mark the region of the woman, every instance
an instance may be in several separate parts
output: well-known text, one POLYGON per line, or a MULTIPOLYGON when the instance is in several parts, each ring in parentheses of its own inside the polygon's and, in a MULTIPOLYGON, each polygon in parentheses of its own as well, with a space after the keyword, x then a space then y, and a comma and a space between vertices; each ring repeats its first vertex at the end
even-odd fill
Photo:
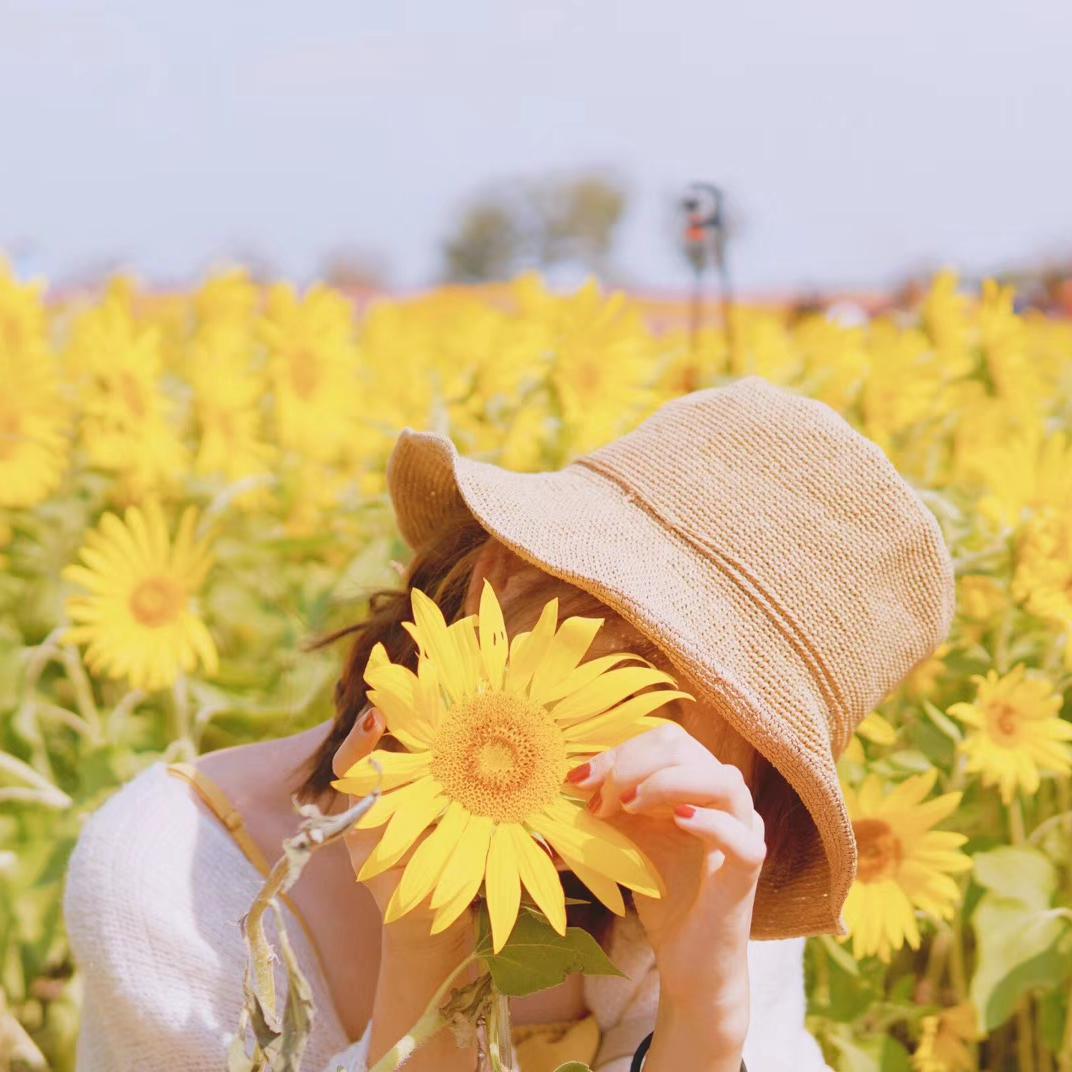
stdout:
MULTIPOLYGON (((355 634, 332 721, 301 733, 206 755, 193 768, 152 766, 113 796, 88 823, 72 858, 64 907, 72 943, 86 980, 79 1070, 221 1068, 238 1018, 245 950, 236 924, 261 884, 259 870, 296 826, 290 792, 336 813, 348 806, 329 783, 375 746, 390 747, 382 713, 368 705, 362 671, 374 642, 383 642, 392 660, 414 666, 416 653, 406 630, 412 586, 433 597, 450 620, 475 612, 485 576, 500 596, 511 635, 530 626, 547 598, 560 596, 560 617, 582 613, 607 619, 587 658, 617 650, 638 652, 668 671, 697 699, 659 711, 677 720, 597 756, 571 776, 597 813, 634 838, 659 867, 669 894, 661 901, 635 895, 622 919, 592 908, 580 920, 598 935, 627 978, 572 976, 559 986, 511 1003, 523 1072, 547 1072, 568 1058, 589 1061, 598 1072, 704 1070, 824 1069, 818 1046, 805 1032, 801 951, 807 934, 846 933, 839 913, 856 869, 855 843, 834 766, 856 725, 895 684, 944 639, 953 615, 953 570, 937 522, 880 451, 826 406, 752 377, 673 400, 627 435, 554 473, 520 474, 461 457, 445 436, 404 431, 389 461, 388 482, 401 533, 415 552, 402 591, 377 595, 367 620, 322 641, 355 634)), ((315 855, 291 893, 290 934, 312 988, 317 1017, 303 1067, 315 1072, 366 1068, 406 1030, 473 941, 470 916, 433 938, 420 911, 383 926, 382 912, 404 863, 364 885, 353 880, 376 836, 356 831, 315 855)), ((406 1063, 415 1072, 475 1068, 476 1054, 443 1031, 406 1063)))

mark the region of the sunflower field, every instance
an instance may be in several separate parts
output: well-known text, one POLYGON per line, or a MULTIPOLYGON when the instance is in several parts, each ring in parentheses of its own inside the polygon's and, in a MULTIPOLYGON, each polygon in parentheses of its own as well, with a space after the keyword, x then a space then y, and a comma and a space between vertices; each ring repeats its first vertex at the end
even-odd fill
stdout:
POLYGON ((671 397, 754 373, 829 404, 882 448, 937 516, 956 560, 959 611, 949 638, 865 719, 838 764, 859 848, 859 870, 844 912, 851 934, 807 939, 808 1026, 838 1072, 1072 1071, 1072 730, 1068 706, 1072 671, 1072 322, 1016 311, 1011 290, 992 282, 968 295, 951 272, 937 276, 919 305, 850 325, 823 314, 737 306, 728 332, 657 327, 643 301, 590 284, 561 296, 532 274, 495 289, 445 289, 406 299, 378 299, 362 310, 329 286, 260 285, 239 269, 214 276, 190 293, 147 293, 122 275, 91 296, 55 296, 0 269, 0 1068, 73 1070, 81 981, 64 939, 61 902, 66 864, 84 817, 148 764, 302 730, 331 717, 337 654, 302 651, 302 642, 359 616, 372 589, 396 585, 406 553, 385 492, 385 460, 402 427, 447 432, 463 453, 518 470, 552 469, 628 431, 671 397))

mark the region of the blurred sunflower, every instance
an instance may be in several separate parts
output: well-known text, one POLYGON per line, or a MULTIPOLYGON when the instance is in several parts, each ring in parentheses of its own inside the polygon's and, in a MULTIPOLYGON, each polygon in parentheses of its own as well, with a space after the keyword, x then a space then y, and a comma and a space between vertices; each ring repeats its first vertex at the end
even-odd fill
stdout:
POLYGON ((1043 676, 1026 678, 1024 664, 1019 664, 1002 677, 992 667, 985 676, 973 674, 970 679, 978 685, 975 701, 954 703, 947 712, 974 728, 957 747, 968 756, 966 771, 979 773, 984 785, 998 785, 1003 803, 1009 805, 1018 789, 1029 794, 1038 790, 1041 770, 1062 774, 1072 772, 1072 747, 1063 742, 1072 741, 1072 725, 1059 717, 1062 697, 1043 676))
POLYGON ((88 532, 80 554, 83 563, 65 566, 61 576, 88 589, 90 594, 69 596, 66 606, 68 616, 79 625, 69 627, 62 638, 65 644, 86 644, 85 659, 91 671, 115 678, 127 677, 133 687, 150 691, 171 686, 181 672, 193 671, 199 661, 210 675, 219 667, 216 647, 196 608, 195 597, 212 562, 208 545, 193 538, 198 509, 190 504, 183 512, 172 544, 159 500, 154 497, 147 500, 144 510, 135 504, 126 509, 123 522, 113 513, 104 513, 97 528, 88 532))
POLYGON ((495 952, 502 948, 517 918, 522 882, 558 933, 566 932, 564 892, 549 855, 536 841, 551 845, 602 902, 621 916, 625 910, 617 883, 651 896, 662 896, 662 882, 650 861, 627 837, 586 811, 582 797, 563 781, 570 766, 665 722, 649 713, 675 699, 694 697, 670 687, 631 696, 649 685, 674 682, 671 676, 649 665, 611 668, 638 655, 618 653, 579 663, 605 619, 570 617, 557 627, 558 598, 548 601, 532 631, 519 633, 508 643, 501 609, 491 584, 485 580, 478 613, 447 626, 437 605, 418 589, 412 589, 413 622, 403 623, 419 648, 418 673, 390 662, 381 643, 372 650, 365 672, 370 702, 383 712, 388 729, 409 751, 402 754, 377 750, 330 784, 340 791, 364 796, 381 783, 373 761, 382 766, 384 794, 356 825, 387 828, 357 876, 364 881, 394 865, 433 822, 439 824, 416 849, 384 914, 387 923, 413 909, 431 892, 432 934, 450 925, 472 901, 484 881, 495 952))
POLYGON ((971 1072, 977 1067, 969 1043, 979 1038, 978 1021, 974 1006, 969 1000, 943 1010, 936 1014, 924 1016, 921 1021, 922 1034, 919 1043, 911 1059, 914 1072, 971 1072))
POLYGON ((867 740, 883 746, 891 746, 897 739, 897 730, 879 711, 872 711, 858 725, 854 733, 839 759, 844 758, 851 762, 863 764, 866 760, 861 740, 867 740))
POLYGON ((843 787, 858 849, 858 872, 842 911, 850 933, 837 939, 843 943, 852 940, 854 957, 875 955, 888 964, 893 951, 907 943, 914 949, 920 948, 920 934, 914 910, 918 908, 938 918, 951 918, 960 899, 960 890, 950 875, 971 869, 972 859, 958 848, 968 840, 964 833, 931 830, 932 826, 948 816, 958 807, 962 794, 959 790, 922 802, 937 781, 937 768, 908 778, 883 796, 881 779, 874 773, 868 774, 858 789, 843 787))

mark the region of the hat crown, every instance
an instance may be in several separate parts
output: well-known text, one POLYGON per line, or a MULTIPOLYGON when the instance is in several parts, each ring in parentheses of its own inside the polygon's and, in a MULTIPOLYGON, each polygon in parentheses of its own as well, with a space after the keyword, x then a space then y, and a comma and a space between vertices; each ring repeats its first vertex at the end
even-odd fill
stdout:
POLYGON ((832 746, 840 753, 857 725, 907 672, 935 649, 948 632, 955 604, 953 566, 936 518, 876 444, 859 433, 829 406, 750 375, 727 386, 699 390, 672 400, 626 435, 571 462, 609 478, 753 598, 790 639, 828 703, 832 746))

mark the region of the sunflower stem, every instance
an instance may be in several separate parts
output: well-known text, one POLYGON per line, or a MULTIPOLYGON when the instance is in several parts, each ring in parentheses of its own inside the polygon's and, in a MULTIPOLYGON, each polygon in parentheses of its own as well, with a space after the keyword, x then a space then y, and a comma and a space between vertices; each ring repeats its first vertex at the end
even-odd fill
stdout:
POLYGON ((491 1004, 488 1020, 488 1040, 489 1056, 492 1072, 516 1072, 517 1066, 512 1042, 509 1000, 507 996, 493 989, 491 1004))
POLYGON ((1010 839, 1013 845, 1023 845, 1026 839, 1022 805, 1020 797, 1014 796, 1007 810, 1009 819, 1010 839))
POLYGON ((456 980, 478 960, 476 953, 468 955, 436 990, 421 1016, 411 1029, 370 1068, 369 1072, 394 1072, 411 1056, 414 1051, 426 1042, 449 1022, 441 1009, 456 980))
POLYGON ((82 718, 90 728, 95 741, 103 740, 103 725, 94 697, 91 683, 83 665, 80 653, 77 649, 69 645, 59 645, 58 654, 73 689, 77 708, 82 718))
POLYGON ((1017 1068, 1018 1072, 1036 1072, 1035 1051, 1033 1039, 1032 1006, 1030 993, 1024 993, 1017 1006, 1016 1014, 1017 1034, 1017 1051, 1018 1055, 1017 1068))
POLYGON ((183 760, 191 761, 197 757, 197 751, 191 733, 191 725, 188 680, 185 674, 180 673, 175 682, 172 691, 174 722, 173 721, 172 743, 175 747, 175 751, 183 760))

